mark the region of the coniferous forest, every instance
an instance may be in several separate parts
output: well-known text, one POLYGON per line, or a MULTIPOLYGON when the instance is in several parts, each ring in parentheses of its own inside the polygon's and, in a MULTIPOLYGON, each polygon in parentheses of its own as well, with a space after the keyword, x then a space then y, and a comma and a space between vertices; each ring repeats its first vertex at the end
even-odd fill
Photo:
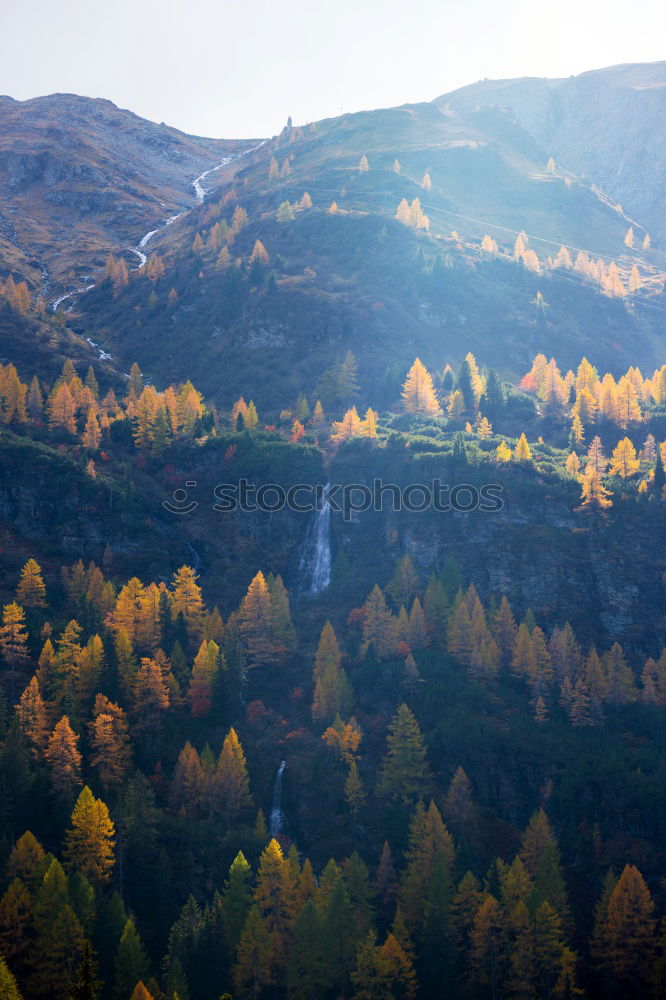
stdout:
MULTIPOLYGON (((433 102, 286 127, 269 140, 211 140, 156 126, 108 103, 66 95, 0 104, 5 145, 25 158, 0 157, 0 1000, 616 1000, 666 997, 666 353, 663 336, 666 233, 656 185, 652 216, 621 165, 594 176, 576 141, 533 133, 519 99, 508 113, 486 81, 433 102)), ((610 69, 632 112, 664 130, 652 104, 658 64, 610 69)), ((561 98, 569 134, 588 129, 599 110, 585 90, 585 119, 561 98)))

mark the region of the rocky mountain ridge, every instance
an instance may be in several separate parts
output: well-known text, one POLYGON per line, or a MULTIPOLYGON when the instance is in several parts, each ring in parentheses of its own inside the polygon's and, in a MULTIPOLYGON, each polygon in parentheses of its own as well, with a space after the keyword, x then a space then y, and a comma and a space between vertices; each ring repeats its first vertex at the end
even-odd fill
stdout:
POLYGON ((666 135, 661 127, 666 113, 666 61, 647 64, 626 64, 588 72, 566 79, 522 78, 503 80, 484 80, 437 98, 437 105, 457 111, 476 109, 506 109, 544 151, 568 169, 586 175, 661 240, 666 239, 666 187, 662 167, 666 151, 666 135))
POLYGON ((195 197, 193 179, 248 143, 190 136, 164 124, 157 125, 116 107, 110 101, 67 94, 56 94, 21 102, 0 96, 0 257, 4 270, 26 279, 33 288, 47 287, 49 293, 64 289, 74 279, 102 267, 108 252, 135 246, 146 231, 173 214, 191 206, 195 197))

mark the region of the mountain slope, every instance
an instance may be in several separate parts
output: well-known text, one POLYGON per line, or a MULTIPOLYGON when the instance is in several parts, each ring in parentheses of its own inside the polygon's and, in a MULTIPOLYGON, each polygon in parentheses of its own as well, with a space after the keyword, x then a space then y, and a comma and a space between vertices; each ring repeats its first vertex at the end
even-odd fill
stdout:
POLYGON ((25 278, 35 287, 46 284, 49 292, 56 292, 68 282, 72 270, 79 277, 101 267, 108 252, 135 245, 149 228, 164 221, 170 215, 193 204, 193 178, 245 143, 189 136, 170 127, 149 122, 106 101, 65 94, 56 94, 22 102, 0 96, 0 269, 25 278))
POLYGON ((165 274, 151 281, 146 272, 137 272, 122 293, 102 284, 81 299, 74 328, 98 341, 125 365, 137 358, 151 380, 191 377, 211 397, 228 405, 241 391, 266 407, 279 409, 302 390, 312 393, 323 371, 351 349, 360 361, 362 379, 378 405, 390 405, 397 392, 396 374, 418 354, 433 367, 460 360, 468 349, 509 376, 520 374, 537 351, 557 352, 562 364, 575 365, 583 352, 606 368, 661 364, 660 322, 664 307, 649 297, 662 290, 664 258, 659 251, 628 251, 623 242, 629 221, 586 183, 565 171, 546 171, 546 154, 510 114, 492 109, 459 113, 425 104, 351 115, 284 132, 248 156, 234 160, 214 175, 219 184, 205 203, 155 235, 148 248, 163 259, 165 274), (549 266, 563 243, 575 258, 578 247, 617 262, 626 283, 632 263, 638 263, 645 286, 629 304, 599 293, 599 285, 570 270, 549 266), (419 198, 429 220, 428 232, 395 219, 399 202, 419 198), (514 241, 522 229, 541 263, 531 270, 513 259, 514 241), (248 213, 247 225, 223 239, 215 236, 216 225, 231 225, 238 206, 248 213), (500 253, 484 253, 479 243, 486 232, 497 241, 500 253), (268 260, 249 263, 257 239, 266 248, 268 260), (217 263, 220 241, 228 243, 230 266, 217 263), (277 219, 278 208, 286 201, 295 206, 277 219), (314 207, 299 207, 306 191, 314 207))
POLYGON ((587 72, 575 77, 559 80, 532 78, 480 82, 445 95, 436 100, 437 105, 462 113, 478 108, 508 109, 539 145, 568 169, 589 177, 660 240, 666 239, 666 183, 662 167, 666 153, 666 137, 662 125, 666 111, 666 61, 649 64, 628 64, 587 72))
MULTIPOLYGON (((107 103, 62 95, 19 104, 4 98, 0 111, 8 123, 0 148, 0 199, 6 244, 3 271, 49 281, 50 302, 62 291, 95 285, 86 295, 76 294, 65 306, 71 328, 109 353, 123 372, 137 359, 149 378, 159 383, 191 377, 209 397, 226 406, 241 393, 278 412, 303 390, 314 399, 322 374, 352 349, 373 405, 391 406, 399 389, 398 376, 417 353, 433 368, 457 363, 469 349, 510 378, 523 373, 536 352, 555 353, 568 368, 586 354, 604 370, 620 371, 635 363, 650 369, 662 363, 663 286, 666 257, 658 244, 642 250, 646 229, 634 222, 635 247, 623 242, 632 219, 562 159, 549 168, 549 135, 554 134, 568 81, 508 81, 504 89, 523 116, 500 106, 484 84, 439 101, 343 116, 284 131, 261 145, 198 139, 141 120, 107 103), (640 285, 626 298, 604 294, 603 275, 614 261, 627 292, 632 266, 637 265, 640 285), (130 267, 129 284, 103 282, 103 264, 110 249, 130 267), (136 246, 149 228, 157 230, 144 250, 160 256, 162 274, 138 267, 136 246), (417 227, 396 220, 397 206, 418 199, 427 218, 417 227), (219 165, 206 179, 206 203, 198 204, 192 183, 197 171, 219 165), (514 261, 514 243, 522 231, 532 259, 514 261), (590 258, 580 271, 571 266, 582 248, 590 258), (266 247, 266 256, 251 262, 257 239, 266 247), (228 233, 238 208, 248 216, 228 233), (570 263, 557 259, 561 246, 568 248, 570 263), (223 244, 230 258, 217 260, 223 244)), ((658 93, 658 69, 637 67, 607 72, 622 92, 641 86, 658 93)), ((589 75, 587 89, 604 86, 599 73, 589 75)))

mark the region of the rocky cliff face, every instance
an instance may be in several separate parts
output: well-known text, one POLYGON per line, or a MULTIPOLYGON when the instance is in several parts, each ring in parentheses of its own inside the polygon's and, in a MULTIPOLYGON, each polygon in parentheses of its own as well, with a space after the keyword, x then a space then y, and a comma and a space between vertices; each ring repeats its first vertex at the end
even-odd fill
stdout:
POLYGON ((565 80, 529 78, 498 81, 483 81, 442 96, 437 103, 459 111, 480 107, 507 108, 537 142, 562 165, 578 174, 585 174, 660 240, 666 239, 666 183, 662 167, 666 152, 666 135, 660 125, 666 113, 666 61, 649 64, 623 65, 585 73, 565 80))
MULTIPOLYGON (((374 583, 386 584, 399 558, 407 551, 425 581, 432 571, 438 572, 450 556, 458 563, 464 580, 473 582, 484 600, 506 594, 518 616, 531 607, 539 623, 549 628, 570 622, 582 643, 596 642, 605 648, 612 640, 637 651, 639 665, 643 655, 658 655, 666 640, 663 575, 666 568, 666 514, 660 506, 619 501, 603 518, 574 512, 579 496, 579 486, 573 482, 569 493, 527 480, 518 481, 495 470, 496 481, 504 483, 504 507, 500 512, 440 513, 366 513, 345 524, 339 516, 333 518, 333 557, 343 552, 350 565, 350 584, 361 601, 374 583)), ((442 482, 482 482, 480 470, 452 472, 441 468, 442 482)))
POLYGON ((334 600, 345 617, 353 606, 359 606, 375 583, 385 586, 402 554, 409 553, 424 581, 453 557, 464 580, 473 582, 484 600, 507 595, 518 617, 531 607, 541 625, 549 629, 569 620, 583 645, 594 641, 604 648, 617 639, 640 664, 646 655, 657 655, 666 644, 663 577, 666 570, 666 512, 661 505, 619 500, 602 518, 574 512, 580 494, 578 483, 549 485, 536 476, 471 467, 454 470, 435 462, 422 478, 417 468, 376 451, 353 458, 341 454, 326 471, 314 449, 302 454, 287 444, 267 452, 248 440, 238 439, 238 451, 231 465, 225 456, 228 442, 222 439, 194 454, 173 455, 168 467, 134 472, 132 485, 120 486, 103 478, 90 479, 81 463, 29 440, 0 431, 0 545, 10 557, 15 577, 29 552, 47 565, 93 559, 100 563, 108 545, 113 557, 113 574, 165 580, 182 563, 194 564, 211 604, 219 604, 225 614, 237 606, 256 567, 282 574, 295 600, 308 589, 300 556, 313 515, 291 511, 228 513, 213 510, 215 485, 236 482, 243 476, 256 485, 279 482, 286 488, 295 482, 371 483, 376 474, 386 483, 428 482, 432 472, 444 482, 489 482, 491 473, 502 484, 504 505, 501 511, 396 513, 390 510, 355 514, 349 522, 334 512, 331 518, 334 600), (161 504, 187 479, 198 484, 188 494, 198 505, 190 515, 168 514, 161 504))
POLYGON ((322 481, 323 475, 319 453, 285 444, 270 451, 255 450, 250 435, 238 441, 237 457, 230 463, 223 457, 228 443, 219 442, 193 452, 187 449, 171 454, 168 465, 126 468, 126 479, 106 478, 104 461, 98 458, 96 480, 85 472, 85 456, 75 458, 0 428, 0 551, 6 571, 0 582, 0 600, 9 599, 23 563, 32 554, 57 577, 60 567, 81 559, 101 564, 106 555, 110 575, 123 580, 135 575, 145 580, 168 580, 177 567, 187 564, 195 567, 212 605, 219 604, 226 614, 237 606, 258 566, 283 576, 295 593, 298 589, 299 554, 308 519, 287 509, 273 513, 221 513, 214 511, 216 485, 243 477, 258 484, 322 481), (198 506, 187 517, 165 511, 163 504, 187 480, 195 480, 197 487, 188 491, 198 506))

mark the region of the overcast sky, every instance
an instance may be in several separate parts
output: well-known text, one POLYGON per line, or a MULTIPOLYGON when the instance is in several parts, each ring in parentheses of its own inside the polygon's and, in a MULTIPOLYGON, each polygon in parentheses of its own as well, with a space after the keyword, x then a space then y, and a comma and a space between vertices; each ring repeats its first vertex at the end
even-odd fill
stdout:
POLYGON ((357 110, 427 100, 478 79, 528 75, 565 76, 622 62, 653 61, 666 58, 666 6, 662 0, 640 0, 631 4, 614 0, 339 0, 272 0, 188 0, 27 0, 11 4, 6 0, 0 22, 0 92, 21 99, 61 91, 106 98, 151 120, 165 122, 192 133, 234 138, 264 137, 277 133, 291 114, 296 124, 357 110))

